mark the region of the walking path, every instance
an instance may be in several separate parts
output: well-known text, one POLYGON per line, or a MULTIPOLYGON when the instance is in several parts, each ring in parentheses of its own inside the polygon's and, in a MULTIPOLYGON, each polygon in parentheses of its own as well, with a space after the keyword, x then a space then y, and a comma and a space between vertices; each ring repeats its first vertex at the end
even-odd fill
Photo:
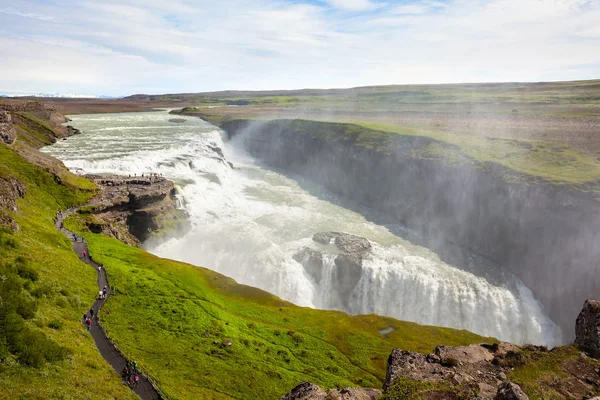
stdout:
MULTIPOLYGON (((129 362, 106 335, 99 321, 99 312, 104 303, 111 293, 111 289, 108 283, 106 272, 102 266, 94 262, 88 251, 87 244, 80 239, 73 243, 73 251, 77 253, 80 259, 95 269, 98 273, 98 280, 97 280, 99 291, 105 286, 109 289, 106 298, 102 299, 97 299, 91 307, 94 311, 94 320, 91 327, 90 332, 99 351, 104 358, 120 376, 123 369, 129 362), (87 257, 82 256, 84 251, 87 253, 87 257)), ((139 374, 140 379, 138 387, 130 388, 144 400, 161 400, 163 398, 159 392, 141 371, 139 374)), ((74 237, 72 232, 63 227, 63 220, 78 209, 69 209, 58 216, 55 222, 55 227, 73 241, 74 237)))

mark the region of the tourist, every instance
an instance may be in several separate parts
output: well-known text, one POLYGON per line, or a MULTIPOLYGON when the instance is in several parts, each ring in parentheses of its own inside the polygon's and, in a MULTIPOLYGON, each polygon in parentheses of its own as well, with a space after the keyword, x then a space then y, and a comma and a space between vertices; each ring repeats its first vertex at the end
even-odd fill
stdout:
POLYGON ((93 320, 94 315, 94 311, 92 307, 90 310, 90 318, 92 318, 93 320))
POLYGON ((123 369, 121 375, 122 378, 125 382, 129 382, 130 373, 129 366, 126 364, 123 369))
POLYGON ((88 331, 90 331, 91 327, 91 318, 86 318, 85 323, 88 331))
POLYGON ((103 299, 102 294, 102 290, 99 290, 98 299, 101 299, 99 300, 103 299))
POLYGON ((104 286, 103 291, 102 289, 103 297, 104 298, 106 298, 107 294, 107 286, 104 286))
POLYGON ((139 384, 139 376, 136 372, 133 377, 133 386, 137 388, 139 384))

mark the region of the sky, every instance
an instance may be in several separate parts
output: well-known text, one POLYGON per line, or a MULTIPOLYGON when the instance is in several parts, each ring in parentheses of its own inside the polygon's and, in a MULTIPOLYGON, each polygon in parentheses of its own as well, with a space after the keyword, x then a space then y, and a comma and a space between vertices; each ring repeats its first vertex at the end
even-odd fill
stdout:
POLYGON ((600 78, 600 0, 209 0, 46 0, 0 0, 0 94, 67 93, 122 96, 137 93, 182 93, 233 89, 250 90, 316 88, 336 88, 391 84, 576 80, 600 78))

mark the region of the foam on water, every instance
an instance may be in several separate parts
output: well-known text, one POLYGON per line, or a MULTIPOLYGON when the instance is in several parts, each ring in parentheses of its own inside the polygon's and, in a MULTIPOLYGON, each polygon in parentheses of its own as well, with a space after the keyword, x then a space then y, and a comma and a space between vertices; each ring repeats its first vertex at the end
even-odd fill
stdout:
POLYGON ((553 345, 561 342, 561 333, 557 326, 544 315, 542 308, 529 289, 513 277, 507 277, 505 285, 494 285, 485 279, 446 264, 429 250, 413 245, 390 233, 386 227, 371 223, 359 214, 315 197, 304 190, 294 180, 263 168, 239 149, 223 143, 218 129, 198 118, 189 118, 183 125, 168 122, 172 116, 165 112, 73 116, 71 124, 85 132, 43 150, 61 159, 71 169, 94 173, 140 174, 146 172, 160 172, 179 183, 181 199, 190 215, 191 230, 182 237, 169 239, 160 243, 146 243, 147 249, 155 254, 207 267, 232 277, 239 282, 261 288, 302 306, 342 309, 353 314, 374 313, 425 324, 459 328, 513 342, 553 345), (330 230, 347 232, 369 238, 374 244, 371 254, 365 259, 359 281, 346 304, 340 302, 334 274, 334 254, 325 250, 323 278, 316 283, 292 257, 303 246, 317 248, 310 238, 315 232, 330 230), (231 169, 210 146, 219 146, 237 168, 231 169))

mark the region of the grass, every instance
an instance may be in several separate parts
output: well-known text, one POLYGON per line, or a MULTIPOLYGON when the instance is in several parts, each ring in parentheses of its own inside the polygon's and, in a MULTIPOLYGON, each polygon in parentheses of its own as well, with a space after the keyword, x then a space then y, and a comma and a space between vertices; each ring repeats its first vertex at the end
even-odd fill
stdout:
MULTIPOLYGON (((373 315, 351 316, 340 312, 316 310, 295 306, 263 291, 243 285, 210 270, 156 257, 140 249, 127 246, 113 239, 85 232, 93 258, 104 264, 111 284, 118 292, 109 299, 103 310, 103 320, 109 335, 127 355, 137 360, 160 384, 170 397, 185 399, 277 399, 302 380, 308 380, 327 388, 351 386, 381 387, 389 352, 396 347, 429 353, 438 344, 465 344, 492 340, 464 331, 424 326, 373 315), (390 326, 397 329, 385 338, 377 330, 390 326), (230 339, 232 346, 223 344, 230 339)), ((77 232, 84 229, 81 221, 72 216, 66 223, 77 232)))
MULTIPOLYGON (((419 136, 428 137, 441 142, 457 146, 463 157, 465 156, 480 163, 493 163, 501 165, 515 172, 527 175, 533 178, 539 178, 561 184, 584 184, 600 180, 600 162, 593 157, 564 144, 539 140, 523 140, 488 137, 474 137, 470 135, 446 134, 440 131, 415 130, 400 126, 359 122, 358 125, 371 129, 384 132, 390 132, 402 135, 419 136)), ((438 146, 438 151, 432 153, 430 148, 424 152, 446 158, 447 146, 438 146)))
POLYGON ((86 265, 80 262, 71 249, 71 242, 53 227, 53 218, 57 210, 84 202, 91 196, 93 185, 86 181, 81 187, 82 180, 63 170, 62 184, 57 183, 55 177, 44 169, 29 163, 14 150, 0 143, 0 179, 15 178, 25 184, 27 192, 24 198, 17 201, 18 212, 9 214, 21 227, 17 232, 3 231, 3 244, 0 248, 0 263, 26 265, 30 273, 21 272, 23 287, 21 295, 35 303, 36 313, 25 321, 26 329, 67 350, 69 355, 61 360, 48 360, 37 368, 27 366, 12 355, 5 356, 0 363, 0 397, 13 399, 22 398, 40 399, 52 398, 75 399, 98 397, 100 390, 103 397, 123 399, 135 398, 127 388, 120 384, 118 376, 102 358, 95 347, 92 339, 80 322, 83 314, 93 302, 96 292, 94 271, 86 265))

